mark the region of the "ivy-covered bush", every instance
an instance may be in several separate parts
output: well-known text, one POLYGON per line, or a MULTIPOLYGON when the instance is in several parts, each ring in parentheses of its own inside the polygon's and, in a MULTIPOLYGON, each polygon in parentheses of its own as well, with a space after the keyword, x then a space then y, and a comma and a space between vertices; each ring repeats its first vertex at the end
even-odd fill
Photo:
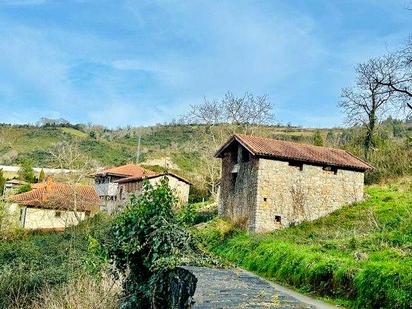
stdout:
POLYGON ((199 256, 190 234, 184 228, 173 211, 176 200, 167 184, 167 180, 165 178, 159 185, 153 186, 145 182, 142 194, 137 197, 133 197, 127 207, 116 219, 111 230, 112 239, 108 245, 109 256, 113 262, 117 271, 125 277, 123 289, 124 294, 122 308, 174 308, 171 283, 177 272, 177 266, 193 261, 195 256, 199 256))

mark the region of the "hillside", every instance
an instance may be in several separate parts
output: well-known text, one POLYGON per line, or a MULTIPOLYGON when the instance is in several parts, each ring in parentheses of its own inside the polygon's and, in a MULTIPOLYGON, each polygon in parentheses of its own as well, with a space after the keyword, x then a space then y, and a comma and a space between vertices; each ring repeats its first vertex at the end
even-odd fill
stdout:
MULTIPOLYGON (((188 174, 194 170, 199 163, 197 159, 196 150, 191 146, 205 133, 205 126, 199 125, 163 125, 141 128, 131 128, 111 130, 96 126, 90 128, 80 125, 70 127, 48 126, 15 126, 0 124, 0 164, 9 165, 19 164, 22 160, 29 158, 35 166, 48 167, 57 167, 49 153, 50 149, 54 144, 65 141, 79 144, 80 150, 91 158, 96 160, 103 166, 113 166, 135 161, 138 141, 138 136, 141 135, 141 154, 140 161, 150 165, 164 165, 165 160, 168 166, 188 174)), ((311 142, 315 130, 290 127, 260 127, 258 133, 288 140, 311 142)), ((324 130, 325 139, 328 130, 324 130)))
MULTIPOLYGON (((138 134, 142 134, 141 145, 144 161, 150 158, 158 158, 168 152, 173 154, 178 150, 187 150, 185 146, 190 145, 197 137, 203 133, 205 127, 197 125, 166 125, 141 128, 133 128, 117 130, 111 130, 103 129, 99 135, 92 129, 86 129, 82 130, 68 127, 57 127, 13 126, 0 124, 0 164, 7 164, 16 163, 29 156, 35 165, 53 165, 51 158, 47 155, 48 151, 53 144, 63 141, 78 142, 82 151, 98 161, 104 165, 116 165, 135 159, 137 147, 138 134)), ((275 134, 281 138, 299 141, 312 136, 315 130, 309 129, 274 127, 261 127, 264 134, 275 134)), ((175 156, 174 160, 178 160, 175 156)))
POLYGON ((367 195, 365 202, 345 207, 329 216, 286 229, 259 235, 250 235, 220 219, 216 219, 201 228, 199 233, 209 251, 238 265, 272 280, 288 284, 305 292, 324 296, 348 307, 363 308, 408 308, 412 302, 412 178, 406 178, 397 183, 384 186, 371 186, 366 189, 367 195))
MULTIPOLYGON (((210 175, 210 163, 215 164, 214 169, 218 169, 218 162, 212 158, 213 153, 219 143, 229 137, 231 130, 225 130, 225 124, 211 128, 204 125, 158 125, 150 127, 130 127, 112 130, 101 126, 71 125, 45 125, 41 126, 0 124, 0 164, 9 165, 17 165, 28 158, 34 166, 45 167, 58 167, 50 154, 50 150, 56 143, 63 142, 75 143, 82 153, 95 160, 102 166, 113 166, 135 161, 139 136, 141 136, 141 148, 140 163, 147 165, 151 168, 159 170, 167 168, 178 173, 192 181, 200 190, 207 190, 207 184, 213 182, 219 176, 217 171, 210 175), (221 130, 219 142, 212 143, 210 136, 221 130)), ((375 182, 382 178, 408 174, 412 168, 407 163, 412 156, 411 138, 412 122, 401 122, 396 120, 388 119, 380 125, 376 140, 376 149, 369 161, 377 168, 371 177, 369 182, 375 182), (394 162, 389 166, 386 162, 394 162)), ((362 150, 361 129, 355 128, 308 129, 290 126, 261 126, 253 128, 253 134, 279 139, 314 144, 314 138, 317 132, 325 146, 347 149, 356 155, 362 156, 362 150)))

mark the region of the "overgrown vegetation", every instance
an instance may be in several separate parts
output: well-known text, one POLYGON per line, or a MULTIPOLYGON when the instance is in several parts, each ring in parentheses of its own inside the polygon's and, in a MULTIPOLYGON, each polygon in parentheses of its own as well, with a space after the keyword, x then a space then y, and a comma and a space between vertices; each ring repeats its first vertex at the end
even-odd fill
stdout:
POLYGON ((4 170, 0 169, 0 195, 1 197, 4 193, 5 186, 6 180, 4 176, 3 171, 4 170))
POLYGON ((15 234, 12 242, 10 238, 0 241, 0 308, 33 308, 40 299, 45 297, 44 291, 56 288, 66 289, 63 285, 77 284, 77 280, 86 276, 95 280, 97 286, 101 277, 101 273, 104 269, 107 261, 97 239, 102 239, 106 237, 105 228, 108 219, 103 216, 99 215, 77 227, 69 228, 63 233, 23 233, 15 234))
POLYGON ((26 159, 22 161, 22 162, 19 169, 18 174, 20 180, 25 181, 28 183, 34 183, 36 179, 34 172, 32 163, 30 160, 26 159))
POLYGON ((220 219, 216 219, 199 231, 207 248, 213 253, 225 258, 239 266, 274 280, 299 288, 303 291, 329 297, 349 307, 360 308, 410 308, 412 300, 412 182, 409 177, 397 183, 384 186, 372 186, 367 189, 367 198, 365 202, 345 207, 326 217, 283 230, 261 235, 249 235, 245 232, 235 228, 230 224, 220 219))
MULTIPOLYGON (((200 264, 205 258, 199 251, 189 232, 183 226, 173 210, 176 204, 176 200, 165 179, 160 185, 153 187, 147 182, 144 186, 143 193, 137 198, 132 198, 129 206, 115 220, 110 232, 114 237, 108 245, 108 252, 118 272, 125 276, 123 287, 123 295, 122 308, 174 308, 177 304, 172 291, 172 280, 186 280, 179 277, 176 267, 183 264, 192 263, 200 264)), ((188 281, 185 285, 194 290, 193 282, 188 281)), ((186 302, 185 296, 179 296, 180 301, 186 302)))

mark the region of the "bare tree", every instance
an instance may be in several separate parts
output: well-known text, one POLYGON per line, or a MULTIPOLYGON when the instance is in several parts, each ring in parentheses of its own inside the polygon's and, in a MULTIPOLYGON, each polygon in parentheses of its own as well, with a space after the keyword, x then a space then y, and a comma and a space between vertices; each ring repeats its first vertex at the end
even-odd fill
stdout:
POLYGON ((202 168, 201 174, 204 182, 206 182, 212 194, 215 194, 215 183, 220 175, 220 164, 215 160, 213 160, 213 154, 222 143, 233 133, 244 133, 253 134, 255 128, 260 125, 270 123, 273 118, 272 105, 267 96, 254 96, 253 94, 247 93, 240 97, 236 97, 233 93, 229 92, 220 100, 209 100, 205 98, 202 104, 190 105, 190 111, 186 117, 190 122, 205 125, 204 135, 203 133, 191 147, 198 151, 201 156, 202 168))
POLYGON ((357 78, 355 87, 343 89, 341 96, 342 100, 339 105, 346 114, 348 123, 354 125, 363 125, 366 129, 366 133, 364 139, 364 155, 367 160, 370 149, 374 146, 374 136, 377 125, 382 116, 395 110, 396 106, 394 98, 394 91, 382 84, 382 81, 386 80, 391 73, 397 68, 395 63, 390 58, 374 58, 363 64, 359 64, 356 69, 357 78))
POLYGON ((196 123, 200 123, 212 126, 219 124, 223 124, 232 125, 232 127, 241 127, 247 134, 252 126, 260 125, 270 123, 273 119, 272 105, 267 96, 254 96, 253 94, 246 92, 242 97, 236 97, 232 92, 227 92, 222 100, 209 100, 205 98, 203 104, 191 105, 191 110, 189 113, 189 119, 196 123))
POLYGON ((79 213, 91 207, 96 201, 88 195, 83 184, 87 184, 90 176, 95 174, 99 170, 99 166, 97 162, 92 160, 82 153, 76 143, 61 142, 56 144, 51 148, 50 153, 53 159, 60 169, 67 169, 70 171, 60 175, 60 179, 65 185, 64 190, 57 190, 48 200, 48 204, 54 208, 63 207, 63 208, 72 210, 77 220, 81 220, 79 213))
POLYGON ((390 66, 380 67, 380 75, 385 78, 374 80, 379 84, 386 87, 390 90, 396 93, 401 102, 405 108, 412 110, 412 38, 410 38, 405 48, 398 52, 387 55, 383 57, 384 61, 391 64, 390 66))

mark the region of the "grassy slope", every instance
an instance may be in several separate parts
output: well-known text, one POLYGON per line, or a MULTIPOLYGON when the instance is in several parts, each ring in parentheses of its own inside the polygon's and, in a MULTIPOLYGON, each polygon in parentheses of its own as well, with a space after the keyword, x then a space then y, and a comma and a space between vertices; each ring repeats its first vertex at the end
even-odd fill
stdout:
POLYGON ((272 233, 259 235, 249 235, 244 232, 233 230, 224 222, 216 220, 200 232, 210 251, 242 267, 274 280, 280 281, 305 291, 332 298, 349 307, 368 308, 408 308, 412 302, 412 181, 409 177, 404 183, 382 187, 372 186, 367 189, 368 197, 365 202, 346 207, 322 219, 272 233))
POLYGON ((106 261, 95 238, 105 238, 105 229, 108 219, 102 214, 75 227, 67 229, 62 233, 45 233, 23 234, 18 238, 13 240, 0 238, 0 309, 17 307, 21 308, 26 306, 37 297, 43 288, 51 288, 65 284, 71 280, 79 278, 86 274, 96 276, 101 270, 106 261))

